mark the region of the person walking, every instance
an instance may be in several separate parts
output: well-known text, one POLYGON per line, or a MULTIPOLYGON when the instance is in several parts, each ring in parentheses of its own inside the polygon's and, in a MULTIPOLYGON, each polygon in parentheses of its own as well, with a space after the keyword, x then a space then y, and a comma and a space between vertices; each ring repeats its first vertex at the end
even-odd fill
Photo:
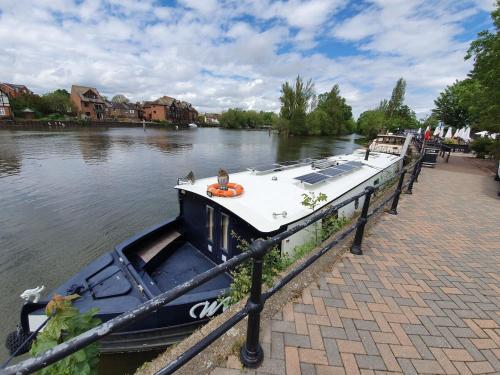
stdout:
POLYGON ((143 131, 146 132, 146 123, 144 118, 142 121, 143 129, 143 131))

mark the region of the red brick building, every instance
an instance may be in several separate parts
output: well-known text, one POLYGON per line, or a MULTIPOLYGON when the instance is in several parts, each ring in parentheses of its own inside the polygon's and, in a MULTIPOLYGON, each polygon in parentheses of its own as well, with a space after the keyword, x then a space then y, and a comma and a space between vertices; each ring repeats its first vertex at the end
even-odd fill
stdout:
POLYGON ((196 121, 198 116, 198 113, 190 103, 184 101, 180 101, 174 98, 168 96, 164 96, 154 101, 143 103, 144 119, 151 121, 168 121, 174 123, 188 123, 196 121))
POLYGON ((95 88, 73 85, 71 91, 70 99, 73 106, 79 117, 84 119, 99 120, 103 120, 105 116, 106 104, 104 100, 95 88))
POLYGON ((0 83, 0 90, 4 92, 9 98, 15 98, 19 96, 19 95, 28 94, 33 94, 33 92, 29 90, 26 86, 22 85, 13 84, 7 83, 0 83))

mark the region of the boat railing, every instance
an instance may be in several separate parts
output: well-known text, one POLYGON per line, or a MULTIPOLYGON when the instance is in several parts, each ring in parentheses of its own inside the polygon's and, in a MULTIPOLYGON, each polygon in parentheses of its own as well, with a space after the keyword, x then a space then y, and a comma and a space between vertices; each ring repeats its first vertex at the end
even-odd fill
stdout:
POLYGON ((267 239, 257 239, 250 244, 249 250, 242 253, 185 282, 106 322, 50 349, 37 356, 0 370, 0 374, 28 374, 44 368, 57 361, 144 317, 195 288, 219 275, 232 269, 251 259, 252 263, 252 281, 250 294, 245 306, 162 369, 157 374, 171 374, 179 369, 248 315, 246 340, 240 352, 240 358, 244 367, 257 368, 263 360, 263 350, 259 342, 260 322, 260 314, 267 300, 340 242, 355 232, 350 252, 356 255, 362 255, 362 245, 365 227, 369 219, 392 201, 388 214, 397 214, 397 208, 400 196, 403 191, 408 194, 412 193, 413 184, 418 181, 418 177, 422 167, 423 156, 419 155, 415 161, 397 173, 398 182, 395 190, 383 196, 375 207, 369 207, 375 188, 370 186, 363 191, 326 209, 312 214, 300 224, 267 239), (272 287, 262 292, 263 259, 265 254, 282 241, 319 220, 336 212, 341 208, 364 197, 361 213, 356 222, 343 231, 278 280, 272 287), (406 181, 407 171, 412 171, 406 181))

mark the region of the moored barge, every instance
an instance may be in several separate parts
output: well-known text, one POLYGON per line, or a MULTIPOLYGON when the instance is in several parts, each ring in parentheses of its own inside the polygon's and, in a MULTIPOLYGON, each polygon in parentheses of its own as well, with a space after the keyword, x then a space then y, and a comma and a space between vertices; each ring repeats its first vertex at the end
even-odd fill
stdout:
MULTIPOLYGON (((9 335, 7 348, 13 353, 31 332, 35 332, 46 320, 45 307, 54 294, 64 295, 77 294, 81 296, 73 303, 81 312, 98 307, 97 317, 104 321, 111 319, 227 260, 241 252, 239 241, 270 237, 301 223, 314 213, 302 204, 303 195, 313 192, 326 194, 327 200, 313 211, 323 210, 362 191, 368 186, 377 188, 393 177, 402 168, 404 156, 409 144, 408 140, 399 155, 361 150, 348 154, 318 159, 310 159, 251 167, 242 172, 195 180, 192 174, 177 183, 179 214, 126 240, 85 267, 45 298, 35 302, 28 301, 22 306, 20 323, 17 330, 9 335)), ((232 280, 230 274, 222 274, 162 307, 147 317, 101 340, 101 351, 106 352, 120 352, 148 350, 164 347, 179 341, 213 316, 225 310, 221 298, 228 290, 232 280)), ((280 250, 284 254, 292 254, 295 248, 310 240, 316 231, 305 228, 281 242, 280 250)), ((335 215, 350 217, 362 206, 363 198, 341 208, 335 215)), ((28 345, 17 353, 21 354, 29 349, 28 345)))

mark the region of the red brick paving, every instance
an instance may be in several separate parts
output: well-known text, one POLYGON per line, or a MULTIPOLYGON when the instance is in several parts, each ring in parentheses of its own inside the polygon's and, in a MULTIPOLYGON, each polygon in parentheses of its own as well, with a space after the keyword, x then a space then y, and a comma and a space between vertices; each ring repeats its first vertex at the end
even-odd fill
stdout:
POLYGON ((500 373, 500 201, 495 196, 492 178, 476 174, 438 169, 424 169, 419 183, 414 185, 414 193, 401 199, 397 216, 385 214, 364 239, 364 256, 346 255, 333 271, 323 275, 302 293, 302 297, 290 303, 268 324, 263 324, 261 339, 266 359, 258 370, 234 369, 235 357, 227 361, 231 368, 216 368, 213 374, 349 374, 405 373, 412 374, 473 374, 500 373))

